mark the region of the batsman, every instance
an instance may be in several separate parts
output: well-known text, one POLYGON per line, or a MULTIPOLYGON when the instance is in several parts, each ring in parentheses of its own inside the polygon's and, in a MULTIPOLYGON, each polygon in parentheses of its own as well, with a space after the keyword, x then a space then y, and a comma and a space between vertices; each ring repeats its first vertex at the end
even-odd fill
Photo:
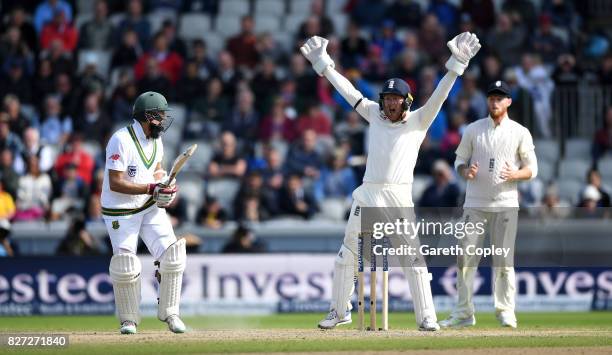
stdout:
POLYGON ((157 270, 156 275, 159 282, 158 318, 168 324, 169 330, 175 333, 183 333, 186 327, 179 317, 179 307, 183 272, 185 268, 186 260, 185 240, 176 238, 173 228, 164 208, 171 204, 177 194, 177 188, 173 181, 167 181, 167 173, 162 169, 163 147, 161 136, 171 125, 172 119, 167 113, 169 109, 168 104, 163 95, 155 92, 145 92, 136 99, 133 108, 133 124, 114 132, 106 147, 106 163, 101 198, 103 218, 112 244, 113 254, 110 262, 109 271, 113 285, 117 315, 120 321, 120 334, 135 334, 140 320, 139 308, 141 296, 141 263, 136 254, 139 234, 156 261, 157 270))
MULTIPOLYGON (((351 297, 354 291, 354 280, 356 272, 357 244, 361 221, 359 215, 361 207, 413 207, 412 194, 413 173, 420 146, 429 128, 442 106, 458 76, 462 75, 468 64, 481 47, 476 35, 466 32, 458 35, 447 43, 452 54, 445 65, 448 70, 427 102, 419 109, 411 112, 412 96, 410 86, 403 79, 394 78, 386 81, 377 102, 367 99, 343 76, 337 72, 333 61, 326 51, 328 40, 317 36, 312 37, 300 48, 303 55, 310 61, 318 75, 326 77, 348 102, 369 124, 368 140, 369 151, 363 183, 353 193, 353 203, 342 246, 335 260, 330 311, 325 319, 318 323, 319 328, 330 329, 342 324, 351 323, 351 297)), ((425 265, 403 267, 412 295, 418 330, 433 331, 439 330, 430 287, 431 276, 425 265)))

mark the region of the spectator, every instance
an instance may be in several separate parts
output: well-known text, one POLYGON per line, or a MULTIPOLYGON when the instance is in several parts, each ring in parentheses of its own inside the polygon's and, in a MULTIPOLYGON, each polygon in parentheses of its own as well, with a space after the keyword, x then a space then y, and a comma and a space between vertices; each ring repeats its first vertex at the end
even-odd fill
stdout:
POLYGON ((551 98, 554 88, 554 84, 544 66, 540 64, 539 59, 528 53, 523 56, 521 66, 516 68, 516 72, 518 84, 524 89, 529 92, 532 98, 540 135, 545 138, 550 138, 552 134, 551 129, 552 109, 551 104, 551 98))
POLYGON ((276 65, 272 58, 266 57, 262 58, 260 66, 252 80, 255 85, 252 85, 255 98, 255 105, 258 112, 268 112, 272 104, 276 94, 279 92, 280 82, 276 74, 276 65))
POLYGON ((254 107, 254 96, 252 92, 248 90, 243 90, 238 95, 234 110, 231 112, 223 123, 222 129, 224 130, 232 132, 239 140, 250 148, 254 145, 257 134, 259 120, 259 116, 254 107))
POLYGON ((351 21, 348 25, 346 38, 342 39, 341 44, 341 54, 342 52, 341 60, 342 66, 347 69, 350 68, 356 68, 361 60, 367 55, 368 47, 368 42, 362 37, 359 26, 355 22, 351 21))
POLYGON ((328 159, 328 163, 321 171, 321 177, 317 186, 317 195, 319 201, 325 198, 337 198, 350 200, 352 192, 357 188, 357 181, 353 170, 347 166, 347 156, 345 151, 341 149, 335 149, 328 159))
POLYGON ((258 36, 257 49, 259 54, 259 58, 267 58, 271 59, 273 63, 281 64, 285 65, 287 61, 287 56, 286 49, 280 44, 276 40, 270 32, 263 32, 258 36))
POLYGON ((265 245, 261 242, 256 239, 252 231, 241 224, 234 232, 230 241, 223 246, 222 253, 258 253, 266 251, 265 245))
POLYGON ((235 219, 241 221, 258 222, 263 221, 271 217, 276 205, 275 196, 273 192, 268 190, 265 185, 262 174, 257 171, 251 171, 245 178, 234 200, 234 209, 235 219))
POLYGON ((11 67, 14 66, 20 66, 25 76, 30 77, 34 74, 34 57, 31 50, 23 38, 22 39, 21 30, 16 26, 12 26, 7 29, 0 43, 0 63, 3 74, 8 74, 11 67))
POLYGON ((108 18, 108 5, 106 0, 96 0, 94 14, 94 18, 86 22, 81 26, 79 36, 79 47, 84 49, 97 50, 110 50, 113 46, 114 27, 108 18))
POLYGON ((500 13, 497 18, 497 23, 495 29, 491 31, 485 40, 486 46, 489 53, 497 56, 502 62, 504 67, 514 65, 519 62, 520 57, 523 52, 523 48, 526 37, 526 32, 525 28, 519 25, 513 25, 511 18, 507 13, 500 13))
POLYGON ((173 228, 179 228, 184 222, 188 220, 188 201, 179 194, 166 209, 166 211, 170 219, 173 228))
POLYGON ((301 108, 302 104, 299 100, 303 100, 305 102, 309 100, 316 100, 317 86, 317 78, 315 73, 306 66, 306 59, 300 54, 296 53, 291 56, 290 65, 289 78, 295 82, 295 98, 294 98, 297 110, 301 108))
POLYGON ((93 92, 97 92, 102 93, 105 86, 105 80, 98 71, 98 63, 100 59, 97 53, 86 53, 80 57, 84 64, 84 68, 78 79, 79 86, 78 92, 82 94, 86 95, 93 92))
POLYGON ((23 67, 17 62, 11 61, 8 67, 8 75, 4 76, 5 75, 0 76, 1 81, 0 84, 0 96, 3 97, 8 94, 12 94, 18 97, 21 102, 27 103, 31 103, 33 98, 32 86, 29 78, 25 76, 23 67))
POLYGON ((215 64, 208 55, 207 50, 206 42, 201 39, 197 39, 193 41, 193 50, 192 48, 193 55, 189 60, 196 63, 198 68, 198 77, 201 79, 206 81, 212 78, 216 70, 215 64))
POLYGON ((295 139, 297 134, 294 122, 287 117, 286 110, 283 100, 280 98, 276 98, 268 116, 263 119, 259 129, 259 139, 265 142, 274 141, 279 141, 291 142, 295 139))
POLYGON ((26 43, 28 48, 33 51, 37 51, 38 45, 38 35, 34 27, 27 18, 24 8, 17 4, 11 11, 10 16, 6 25, 5 28, 15 27, 18 28, 22 38, 26 43))
POLYGON ((245 160, 237 153, 237 144, 235 136, 230 132, 226 132, 221 133, 220 142, 221 150, 213 157, 208 169, 208 176, 211 178, 237 178, 239 179, 243 177, 246 171, 247 165, 245 160))
POLYGON ((47 23, 52 21, 56 13, 59 11, 63 12, 67 22, 72 22, 72 8, 68 2, 63 0, 46 0, 38 5, 35 11, 33 20, 36 31, 40 33, 42 32, 44 27, 47 23))
POLYGON ((296 132, 300 137, 307 130, 312 130, 316 133, 318 137, 325 137, 330 138, 332 133, 331 120, 321 109, 317 103, 311 101, 307 106, 303 115, 299 117, 296 123, 296 132))
POLYGON ((536 9, 534 3, 530 0, 505 0, 502 6, 502 10, 510 16, 511 20, 515 23, 521 23, 525 24, 530 32, 534 30, 537 20, 537 14, 536 9))
POLYGON ((2 182, 0 182, 0 221, 10 221, 13 217, 15 215, 16 209, 14 200, 10 193, 5 191, 2 182))
POLYGON ((23 136, 24 131, 29 127, 38 127, 38 122, 32 117, 28 117, 24 115, 21 111, 21 104, 19 99, 16 95, 9 94, 4 96, 3 105, 9 121, 10 131, 13 132, 19 136, 23 136))
POLYGON ((350 149, 348 153, 351 156, 365 156, 365 143, 366 127, 361 117, 356 111, 352 110, 347 112, 345 115, 345 120, 339 124, 335 126, 335 134, 338 140, 348 142, 350 149))
POLYGON ((4 112, 0 112, 0 149, 9 149, 14 157, 23 153, 24 149, 23 143, 18 135, 10 131, 10 123, 8 115, 4 112))
POLYGON ((63 73, 67 74, 72 75, 74 71, 74 64, 71 58, 71 54, 64 50, 64 46, 61 39, 55 39, 51 41, 49 48, 41 53, 42 59, 48 59, 50 62, 53 74, 58 75, 63 73))
POLYGON ((199 209, 198 215, 196 219, 197 223, 205 227, 214 229, 218 229, 222 227, 224 223, 228 218, 227 213, 222 207, 218 200, 213 197, 207 196, 205 200, 205 204, 199 209))
POLYGON ((10 236, 10 222, 7 220, 0 220, 0 257, 12 257, 16 256, 15 247, 9 238, 10 236))
POLYGON ((447 130, 440 143, 440 151, 443 155, 442 158, 446 159, 446 161, 452 164, 455 158, 455 152, 461 140, 461 137, 466 126, 467 121, 465 115, 461 112, 457 111, 453 111, 451 115, 450 125, 448 130, 447 130))
POLYGON ((467 71, 463 77, 463 84, 461 89, 458 94, 465 97, 469 100, 470 104, 470 108, 474 111, 478 118, 482 118, 487 116, 488 109, 487 104, 487 99, 485 95, 479 88, 477 82, 478 76, 472 71, 467 71))
POLYGON ((597 75, 600 84, 605 85, 612 85, 612 54, 607 54, 602 60, 597 75))
POLYGON ((0 170, 1 182, 4 190, 12 196, 14 200, 17 198, 17 192, 19 185, 19 175, 15 171, 13 167, 14 163, 12 152, 8 149, 4 148, 1 152, 0 157, 0 170))
POLYGON ((45 100, 45 115, 42 121, 41 127, 42 137, 42 141, 47 144, 59 145, 63 145, 72 131, 73 125, 71 117, 61 117, 61 109, 59 97, 50 95, 45 100))
POLYGON ((163 95, 168 98, 171 98, 172 89, 172 85, 170 80, 161 72, 159 65, 155 58, 150 57, 146 62, 146 71, 143 77, 137 81, 138 92, 154 91, 159 93, 163 95))
POLYGON ((612 148, 612 106, 608 106, 605 111, 604 119, 604 123, 603 127, 598 130, 595 134, 592 150, 593 154, 593 159, 596 161, 609 152, 612 148))
POLYGON ((58 196, 52 200, 50 215, 51 220, 59 220, 65 218, 67 213, 84 210, 86 206, 85 204, 88 193, 89 193, 88 188, 82 178, 77 175, 77 168, 76 164, 71 162, 65 165, 63 171, 62 178, 59 182, 58 191, 58 196))
POLYGON ((565 54, 561 54, 557 59, 557 64, 553 72, 552 77, 555 83, 556 87, 572 89, 576 89, 581 79, 582 75, 581 69, 577 66, 575 57, 571 54, 567 53, 565 54))
POLYGON ((81 256, 96 255, 100 254, 99 247, 95 238, 86 230, 85 218, 81 215, 74 217, 68 230, 64 238, 60 243, 56 251, 56 255, 71 256, 81 256))
POLYGON ((420 199, 419 204, 420 207, 440 207, 444 208, 449 207, 457 207, 459 202, 460 190, 456 182, 454 182, 452 171, 447 162, 443 160, 438 160, 434 162, 432 170, 433 180, 424 191, 420 199))
POLYGON ((315 199, 311 192, 304 188, 304 185, 302 179, 299 174, 290 173, 287 178, 285 187, 281 190, 280 197, 280 210, 282 214, 293 215, 299 216, 305 219, 309 219, 319 210, 315 199))
POLYGON ((193 108, 196 102, 202 99, 206 92, 206 82, 198 76, 198 66, 196 62, 190 61, 185 65, 185 70, 182 77, 177 84, 177 101, 185 104, 188 109, 193 108))
POLYGON ((64 149, 64 152, 57 158, 55 166, 55 172, 60 179, 64 179, 65 166, 72 163, 76 165, 77 175, 89 186, 92 181, 92 175, 94 167, 94 159, 82 148, 82 136, 77 133, 71 135, 69 140, 64 149))
POLYGON ((235 64, 239 67, 244 67, 252 70, 258 62, 259 58, 258 52, 256 47, 257 43, 257 38, 254 33, 254 19, 249 15, 244 15, 241 20, 241 28, 240 33, 228 39, 226 47, 228 52, 231 54, 235 61, 235 64))
POLYGON ((308 129, 302 132, 300 144, 292 145, 289 151, 286 161, 286 167, 289 174, 297 175, 300 180, 301 175, 314 180, 319 178, 322 165, 322 158, 316 150, 317 135, 315 131, 311 129, 308 129))
POLYGON ((167 40, 163 34, 159 33, 154 37, 152 50, 142 55, 134 67, 134 73, 137 81, 145 76, 145 66, 148 66, 150 61, 154 60, 158 66, 159 71, 174 85, 178 80, 182 70, 183 64, 183 59, 175 52, 169 50, 167 40))
POLYGON ((542 14, 539 18, 539 28, 536 32, 532 40, 532 47, 535 54, 539 55, 544 63, 550 66, 555 64, 559 55, 565 51, 565 43, 561 38, 552 32, 552 21, 550 15, 546 14, 542 14))
POLYGON ((218 65, 216 75, 221 81, 223 85, 223 96, 227 97, 229 101, 230 100, 234 100, 236 94, 238 83, 243 80, 243 76, 240 71, 236 69, 233 56, 227 51, 221 51, 218 55, 218 65))
POLYGON ((136 83, 132 81, 128 72, 122 71, 119 77, 119 83, 112 95, 111 101, 112 103, 112 118, 114 123, 124 122, 128 123, 132 115, 133 104, 139 93, 136 83))
POLYGON ((395 29, 395 23, 390 20, 385 20, 382 25, 382 29, 380 35, 375 38, 373 43, 381 49, 383 63, 388 64, 392 63, 396 57, 403 49, 403 44, 397 37, 395 29))
POLYGON ((33 127, 29 127, 24 131, 23 136, 24 149, 22 154, 18 156, 15 156, 15 169, 18 174, 21 175, 25 174, 26 168, 26 162, 29 156, 34 155, 38 157, 39 161, 39 168, 41 172, 46 173, 50 171, 54 164, 55 155, 52 148, 46 145, 41 144, 39 131, 33 127))
MULTIPOLYGON (((38 98, 42 98, 46 97, 51 94, 55 92, 55 79, 53 75, 52 67, 51 63, 49 59, 42 58, 39 63, 38 69, 33 81, 33 94, 38 98)), ((35 103, 40 113, 44 110, 44 104, 37 101, 35 103)))
POLYGON ((606 210, 598 207, 601 199, 601 195, 597 187, 591 185, 587 185, 583 190, 581 194, 581 198, 580 202, 577 207, 576 217, 586 219, 600 219, 604 217, 606 210))
POLYGON ((470 17, 478 28, 485 31, 490 29, 494 25, 495 13, 495 9, 494 5, 493 0, 463 0, 462 3, 461 12, 470 16, 470 17))
POLYGON ((587 174, 587 186, 583 189, 583 193, 590 185, 596 188, 600 196, 598 200, 597 206, 600 207, 607 208, 611 207, 611 202, 610 195, 606 188, 602 185, 601 176, 599 172, 595 169, 590 169, 587 174))
POLYGON ((273 197, 269 202, 270 211, 274 214, 278 214, 278 205, 280 192, 284 184, 284 179, 283 158, 278 150, 271 146, 268 146, 264 152, 265 164, 261 169, 261 173, 264 180, 265 187, 273 197))
MULTIPOLYGON (((318 23, 317 26, 319 30, 306 37, 299 37, 302 38, 308 38, 313 35, 318 35, 326 38, 334 33, 334 25, 331 19, 325 14, 325 10, 323 0, 311 0, 311 13, 309 18, 316 18, 318 23)), ((300 25, 299 33, 304 34, 302 35, 312 32, 307 30, 308 24, 308 19, 306 22, 300 25)))
POLYGON ((566 218, 570 215, 571 209, 570 205, 560 200, 557 187, 553 185, 547 188, 543 198, 543 204, 536 211, 536 216, 541 219, 545 221, 550 220, 562 219, 566 218))
POLYGON ((398 67, 395 71, 394 77, 400 78, 406 81, 414 92, 418 92, 418 87, 417 83, 419 75, 419 56, 416 50, 407 48, 400 54, 398 62, 398 67))
POLYGON ((85 140, 93 141, 97 142, 100 146, 104 146, 105 140, 110 135, 112 128, 112 122, 110 118, 102 109, 101 106, 102 95, 95 93, 89 93, 84 99, 81 117, 75 121, 74 127, 75 131, 80 133, 85 140))
MULTIPOLYGON (((387 74, 387 69, 388 63, 384 61, 382 50, 377 44, 371 44, 368 49, 367 56, 359 61, 358 69, 363 75, 366 80, 378 82, 383 81, 387 74)), ((346 73, 351 73, 357 71, 354 69, 349 69, 346 73)), ((357 73, 350 75, 355 75, 359 76, 361 75, 357 73)))
POLYGON ((208 82, 205 99, 197 100, 194 104, 193 111, 188 122, 188 128, 186 131, 187 137, 196 138, 202 136, 212 138, 218 136, 227 113, 229 104, 227 98, 223 95, 223 86, 221 81, 215 77, 208 82))
POLYGON ((50 200, 52 192, 52 187, 51 180, 48 174, 41 173, 39 169, 39 162, 37 156, 30 156, 27 161, 27 174, 19 179, 19 185, 17 193, 17 210, 14 219, 18 221, 26 221, 39 220, 43 219, 46 215, 50 205, 50 200))
POLYGON ((429 57, 433 59, 442 57, 446 55, 446 34, 443 26, 439 22, 437 17, 432 14, 427 14, 423 19, 419 32, 419 42, 421 45, 423 50, 429 57))
POLYGON ((114 69, 118 67, 133 67, 137 63, 143 52, 142 48, 138 40, 138 35, 134 30, 128 29, 122 34, 121 43, 118 47, 115 47, 113 53, 111 61, 111 69, 114 69))
POLYGON ((438 19, 440 23, 445 29, 446 33, 455 33, 457 30, 457 24, 459 15, 458 10, 454 5, 448 2, 448 0, 432 0, 429 5, 428 12, 430 14, 434 14, 438 19))
POLYGON ((124 34, 127 30, 133 30, 137 35, 141 48, 146 48, 151 34, 151 26, 149 22, 143 14, 143 6, 141 0, 129 0, 128 2, 126 18, 119 24, 117 33, 119 34, 119 38, 122 38, 124 34))
POLYGON ((181 58, 186 58, 187 54, 187 48, 185 42, 176 35, 176 25, 173 20, 169 19, 165 19, 162 24, 161 32, 165 38, 168 45, 169 51, 177 53, 181 58))
POLYGON ((485 88, 489 86, 493 82, 501 79, 503 74, 501 62, 499 58, 495 55, 489 54, 482 60, 481 65, 480 75, 478 78, 478 87, 485 88))
POLYGON ((422 19, 422 11, 421 6, 418 1, 407 0, 394 0, 387 8, 385 17, 390 19, 396 23, 398 27, 403 28, 415 29, 419 27, 422 19))
POLYGON ((69 52, 74 52, 78 43, 78 32, 70 22, 66 18, 65 12, 61 10, 57 10, 54 14, 53 21, 46 24, 43 28, 40 38, 40 49, 46 49, 50 47, 52 42, 56 40, 60 40, 63 46, 63 50, 69 52))
POLYGON ((577 20, 578 16, 576 16, 573 2, 565 0, 543 0, 541 7, 541 12, 545 13, 550 15, 552 23, 552 25, 560 28, 564 28, 571 31, 575 30, 577 26, 577 20))

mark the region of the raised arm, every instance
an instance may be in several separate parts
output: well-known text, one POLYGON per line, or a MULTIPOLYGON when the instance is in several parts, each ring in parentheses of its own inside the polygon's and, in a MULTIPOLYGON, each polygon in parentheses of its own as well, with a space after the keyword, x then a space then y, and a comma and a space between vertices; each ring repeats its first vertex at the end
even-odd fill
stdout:
POLYGON ((476 35, 468 32, 464 32, 456 36, 451 40, 447 44, 452 54, 445 65, 448 70, 448 72, 442 79, 434 91, 429 99, 419 110, 415 111, 423 129, 428 129, 437 115, 448 95, 457 77, 463 74, 469 63, 470 59, 474 57, 481 47, 478 39, 476 35))
POLYGON ((335 70, 335 64, 326 51, 328 40, 318 36, 312 36, 300 49, 303 55, 308 59, 319 76, 325 76, 334 87, 361 116, 368 120, 368 108, 374 103, 364 97, 363 94, 356 89, 349 80, 335 70))

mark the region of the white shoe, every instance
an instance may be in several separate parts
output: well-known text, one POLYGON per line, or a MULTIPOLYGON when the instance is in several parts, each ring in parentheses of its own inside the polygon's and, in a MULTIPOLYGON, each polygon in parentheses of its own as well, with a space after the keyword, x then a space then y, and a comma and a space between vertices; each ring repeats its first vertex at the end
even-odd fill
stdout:
POLYGON ((136 323, 132 321, 126 320, 121 323, 120 332, 122 334, 136 334, 137 332, 136 323))
POLYGON ((339 325, 352 323, 351 314, 350 312, 346 312, 345 316, 343 318, 339 318, 336 310, 331 310, 328 314, 326 318, 318 323, 318 327, 322 329, 331 329, 339 325))
POLYGON ((500 323, 502 327, 518 328, 517 327, 517 321, 515 316, 513 312, 501 312, 496 315, 496 316, 500 323))
POLYGON ((184 333, 186 329, 185 325, 184 324, 180 318, 176 315, 171 315, 165 320, 168 325, 169 330, 173 332, 174 333, 184 333))
POLYGON ((474 315, 471 316, 466 318, 460 318, 456 316, 451 314, 448 318, 439 322, 440 327, 445 328, 461 328, 475 326, 476 322, 474 315))
POLYGON ((420 326, 419 325, 419 330, 422 331, 438 331, 440 328, 439 324, 432 318, 430 317, 425 317, 420 326))

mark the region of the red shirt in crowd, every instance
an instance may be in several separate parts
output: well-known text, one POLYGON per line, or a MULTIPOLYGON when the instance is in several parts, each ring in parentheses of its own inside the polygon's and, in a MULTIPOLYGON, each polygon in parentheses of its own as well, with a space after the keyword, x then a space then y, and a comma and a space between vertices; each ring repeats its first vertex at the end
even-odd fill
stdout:
POLYGON ((66 152, 60 155, 56 161, 55 170, 60 178, 64 178, 64 169, 67 164, 72 163, 76 164, 77 174, 87 185, 91 184, 94 167, 94 160, 88 153, 83 150, 79 150, 71 152, 66 152))
POLYGON ((59 39, 63 44, 64 50, 71 52, 75 50, 78 42, 78 33, 76 29, 70 23, 59 24, 51 22, 44 26, 40 36, 40 43, 42 49, 47 49, 51 44, 54 40, 59 39))
POLYGON ((318 112, 315 116, 306 115, 299 117, 296 125, 296 129, 299 137, 305 130, 311 129, 315 131, 319 135, 325 135, 329 136, 332 132, 332 128, 330 120, 323 112, 318 112))
POLYGON ((168 78, 171 82, 174 85, 180 77, 183 65, 183 60, 176 52, 168 52, 164 54, 157 55, 153 52, 147 52, 140 57, 134 68, 134 74, 136 79, 139 80, 145 76, 146 70, 146 64, 149 59, 153 57, 157 59, 160 72, 168 78))

